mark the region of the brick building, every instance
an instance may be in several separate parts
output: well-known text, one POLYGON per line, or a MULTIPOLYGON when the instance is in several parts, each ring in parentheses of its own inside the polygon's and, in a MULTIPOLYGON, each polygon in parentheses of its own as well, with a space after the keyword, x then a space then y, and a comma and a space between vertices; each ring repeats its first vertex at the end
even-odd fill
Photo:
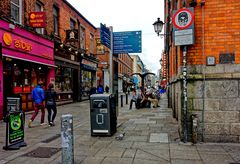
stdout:
POLYGON ((98 60, 96 58, 96 42, 95 37, 97 30, 89 21, 70 4, 65 0, 56 0, 52 1, 42 0, 3 0, 0 4, 0 19, 1 23, 0 34, 1 51, 2 61, 0 61, 0 88, 5 88, 0 90, 0 119, 4 113, 5 99, 9 96, 22 96, 22 107, 24 111, 33 110, 33 104, 31 98, 31 91, 39 81, 44 81, 44 90, 50 82, 55 83, 55 88, 58 94, 57 104, 67 103, 89 98, 90 88, 96 85, 96 73, 98 60), (42 23, 36 22, 36 18, 43 18, 38 20, 42 23))
POLYGON ((118 82, 119 92, 127 92, 128 87, 131 85, 132 85, 131 79, 131 75, 133 72, 133 60, 129 54, 118 54, 118 77, 119 75, 118 82))
POLYGON ((165 37, 165 53, 167 57, 167 63, 168 81, 170 86, 168 91, 169 99, 169 105, 173 108, 174 116, 179 120, 179 126, 182 138, 187 137, 188 142, 193 139, 192 126, 192 117, 195 113, 199 121, 197 127, 198 140, 216 142, 240 142, 240 112, 239 108, 240 98, 240 42, 240 1, 236 0, 232 0, 228 2, 221 0, 216 1, 212 0, 204 1, 206 0, 165 0, 165 32, 172 35, 165 37), (194 7, 194 29, 195 35, 194 44, 187 46, 187 51, 186 55, 187 59, 187 110, 186 121, 184 120, 183 101, 183 73, 182 69, 183 63, 183 46, 175 46, 171 36, 173 35, 173 30, 172 17, 175 11, 181 9, 185 4, 185 8, 194 7))

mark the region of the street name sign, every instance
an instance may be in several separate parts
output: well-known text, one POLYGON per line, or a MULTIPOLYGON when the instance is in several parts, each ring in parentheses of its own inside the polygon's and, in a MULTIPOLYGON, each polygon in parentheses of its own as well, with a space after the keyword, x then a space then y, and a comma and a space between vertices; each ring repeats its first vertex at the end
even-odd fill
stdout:
POLYGON ((106 26, 101 23, 100 24, 100 40, 101 44, 105 45, 107 47, 110 49, 111 49, 111 38, 109 37, 111 37, 110 32, 110 31, 106 26))

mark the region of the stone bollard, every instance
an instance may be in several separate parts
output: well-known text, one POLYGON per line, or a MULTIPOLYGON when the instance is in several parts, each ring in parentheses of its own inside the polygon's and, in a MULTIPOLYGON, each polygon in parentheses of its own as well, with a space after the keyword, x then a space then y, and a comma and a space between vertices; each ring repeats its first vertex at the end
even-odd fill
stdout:
POLYGON ((62 150, 62 164, 73 164, 74 162, 74 157, 73 134, 73 118, 71 114, 65 114, 67 115, 62 115, 61 120, 61 132, 62 150))

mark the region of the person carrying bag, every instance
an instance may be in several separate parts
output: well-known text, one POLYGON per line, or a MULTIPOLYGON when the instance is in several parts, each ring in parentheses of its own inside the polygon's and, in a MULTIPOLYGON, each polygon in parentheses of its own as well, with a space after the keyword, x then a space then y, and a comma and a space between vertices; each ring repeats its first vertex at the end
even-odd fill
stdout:
POLYGON ((54 87, 52 83, 49 83, 48 88, 46 92, 45 98, 46 102, 46 106, 48 113, 48 122, 49 126, 54 126, 55 124, 54 125, 54 120, 56 116, 57 112, 56 104, 56 100, 55 102, 57 96, 56 91, 53 89, 54 87))

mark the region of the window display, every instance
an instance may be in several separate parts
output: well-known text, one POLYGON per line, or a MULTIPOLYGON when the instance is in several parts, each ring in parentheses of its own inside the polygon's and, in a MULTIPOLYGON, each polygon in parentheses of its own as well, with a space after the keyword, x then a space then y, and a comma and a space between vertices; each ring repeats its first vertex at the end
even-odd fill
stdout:
POLYGON ((72 68, 70 68, 59 66, 57 70, 56 71, 55 87, 57 92, 65 92, 63 91, 67 92, 72 91, 72 70, 73 72, 72 68))

